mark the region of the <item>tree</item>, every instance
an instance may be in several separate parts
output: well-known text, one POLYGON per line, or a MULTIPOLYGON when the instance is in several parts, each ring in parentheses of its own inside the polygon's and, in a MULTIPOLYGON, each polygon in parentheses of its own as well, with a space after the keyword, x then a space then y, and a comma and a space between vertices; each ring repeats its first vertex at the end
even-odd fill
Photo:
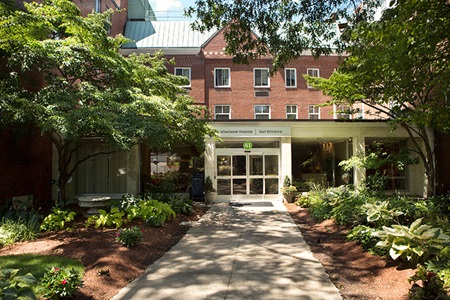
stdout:
POLYGON ((37 127, 52 141, 58 155, 59 177, 57 183, 62 203, 65 204, 65 186, 79 164, 94 156, 105 153, 93 153, 74 162, 74 155, 88 137, 99 137, 117 149, 128 149, 137 143, 146 142, 151 149, 166 150, 179 143, 191 144, 204 151, 204 135, 215 135, 208 123, 205 107, 197 106, 181 87, 185 83, 185 79, 168 73, 160 53, 153 57, 146 55, 123 57, 118 51, 127 40, 121 36, 109 37, 107 33, 108 19, 112 11, 82 17, 78 8, 68 0, 45 0, 41 3, 25 3, 25 10, 6 8, 0 14, 0 59, 2 71, 0 87, 0 97, 1 121, 8 124, 30 123, 37 127))
POLYGON ((396 6, 386 10, 380 20, 375 22, 363 22, 348 31, 348 51, 350 55, 333 75, 328 79, 307 77, 308 84, 320 89, 326 94, 334 96, 328 104, 354 103, 359 101, 371 108, 372 113, 386 117, 392 128, 403 127, 411 138, 414 145, 413 151, 418 155, 425 168, 427 180, 427 196, 435 195, 435 168, 433 131, 444 133, 450 131, 450 102, 448 98, 450 83, 450 18, 450 5, 449 1, 433 0, 398 0, 396 6), (417 142, 416 135, 422 143, 417 142))
POLYGON ((365 7, 364 13, 354 14, 360 7, 362 1, 348 0, 283 0, 279 1, 255 0, 196 0, 195 5, 186 10, 186 15, 190 17, 195 15, 198 20, 194 23, 194 28, 203 31, 213 28, 225 28, 224 34, 227 44, 226 51, 233 56, 236 63, 247 63, 252 59, 269 54, 273 57, 273 66, 275 70, 283 66, 289 61, 300 57, 307 50, 312 51, 313 55, 317 56, 334 52, 338 49, 343 50, 345 45, 339 37, 340 33, 337 22, 357 21, 369 18, 373 15, 375 8, 380 5, 380 0, 372 0, 364 1, 365 7))

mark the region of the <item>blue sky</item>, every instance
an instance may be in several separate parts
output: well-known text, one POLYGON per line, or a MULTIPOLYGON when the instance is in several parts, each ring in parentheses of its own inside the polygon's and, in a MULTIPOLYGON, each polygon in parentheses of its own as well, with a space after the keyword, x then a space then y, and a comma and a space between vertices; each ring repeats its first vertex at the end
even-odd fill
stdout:
POLYGON ((188 7, 194 5, 195 1, 196 0, 149 0, 150 4, 151 4, 154 11, 156 12, 175 11, 179 11, 179 12, 183 11, 183 9, 188 7))

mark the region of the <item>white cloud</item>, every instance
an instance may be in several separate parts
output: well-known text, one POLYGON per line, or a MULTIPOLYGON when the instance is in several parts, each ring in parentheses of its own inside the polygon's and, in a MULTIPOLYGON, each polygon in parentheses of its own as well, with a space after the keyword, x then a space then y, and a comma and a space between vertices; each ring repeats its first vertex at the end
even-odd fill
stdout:
POLYGON ((166 11, 182 11, 183 9, 183 5, 180 0, 149 0, 150 3, 153 9, 153 11, 157 12, 166 11))

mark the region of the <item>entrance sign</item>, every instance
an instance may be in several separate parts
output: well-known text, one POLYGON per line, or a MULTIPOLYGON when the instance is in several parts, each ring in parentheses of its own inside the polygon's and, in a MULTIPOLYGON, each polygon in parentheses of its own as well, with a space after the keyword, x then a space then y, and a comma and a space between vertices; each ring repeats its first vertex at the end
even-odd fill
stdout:
POLYGON ((229 126, 225 127, 219 126, 215 128, 218 130, 220 137, 279 137, 291 137, 291 127, 244 127, 246 126, 238 127, 233 127, 229 126))
POLYGON ((246 150, 251 150, 253 146, 252 142, 250 141, 245 141, 243 144, 243 148, 246 150))

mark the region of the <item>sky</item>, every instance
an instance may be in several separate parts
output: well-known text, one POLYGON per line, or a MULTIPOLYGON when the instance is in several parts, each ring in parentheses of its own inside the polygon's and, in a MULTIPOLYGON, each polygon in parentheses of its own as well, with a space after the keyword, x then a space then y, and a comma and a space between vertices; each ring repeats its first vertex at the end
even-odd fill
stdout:
POLYGON ((153 9, 155 12, 168 11, 183 11, 183 9, 194 5, 195 1, 196 0, 149 0, 150 4, 151 4, 153 9))

